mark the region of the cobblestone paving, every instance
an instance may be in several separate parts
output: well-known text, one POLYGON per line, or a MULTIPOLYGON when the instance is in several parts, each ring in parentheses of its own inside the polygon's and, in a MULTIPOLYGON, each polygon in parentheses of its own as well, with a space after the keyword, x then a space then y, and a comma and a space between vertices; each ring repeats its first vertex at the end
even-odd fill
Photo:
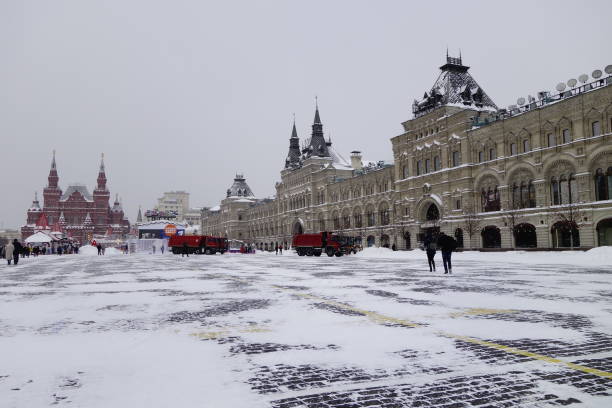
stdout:
MULTIPOLYGON (((188 338, 192 358, 206 352, 205 360, 221 359, 213 369, 226 379, 201 385, 204 393, 236 394, 239 402, 216 398, 214 406, 296 408, 429 407, 612 407, 612 272, 601 268, 488 264, 455 260, 452 278, 427 272, 425 262, 358 257, 310 258, 262 254, 251 256, 238 255, 179 257, 172 256, 50 257, 26 260, 20 267, 0 269, 0 362, 0 391, 0 407, 49 406, 117 406, 111 390, 98 387, 106 375, 126 375, 120 370, 106 368, 109 361, 82 362, 72 367, 38 367, 33 363, 11 363, 10 349, 18 353, 20 339, 44 339, 43 352, 52 354, 57 340, 76 344, 82 336, 163 334, 170 340, 154 352, 168 356, 188 338)), ((154 387, 135 389, 131 400, 138 401, 141 393, 156 392, 154 387)), ((175 381, 181 382, 180 365, 175 381)))

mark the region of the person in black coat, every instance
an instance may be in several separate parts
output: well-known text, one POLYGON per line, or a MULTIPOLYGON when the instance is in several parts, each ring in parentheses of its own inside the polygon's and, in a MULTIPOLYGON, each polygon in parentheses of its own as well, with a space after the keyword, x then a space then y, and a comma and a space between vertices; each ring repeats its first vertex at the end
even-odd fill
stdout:
POLYGON ((14 248, 13 257, 14 265, 17 265, 19 261, 19 258, 23 251, 23 247, 21 243, 16 239, 14 239, 13 244, 14 248))
POLYGON ((436 270, 434 258, 436 253, 437 247, 436 240, 431 236, 429 236, 425 238, 424 243, 424 248, 426 252, 430 271, 431 272, 436 270))
POLYGON ((442 253, 442 258, 445 270, 445 274, 452 273, 452 269, 451 258, 452 252, 456 249, 458 244, 455 239, 449 236, 442 232, 438 237, 437 244, 440 249, 442 253))
POLYGON ((183 250, 182 257, 186 256, 189 257, 189 248, 187 243, 185 241, 183 244, 183 250))

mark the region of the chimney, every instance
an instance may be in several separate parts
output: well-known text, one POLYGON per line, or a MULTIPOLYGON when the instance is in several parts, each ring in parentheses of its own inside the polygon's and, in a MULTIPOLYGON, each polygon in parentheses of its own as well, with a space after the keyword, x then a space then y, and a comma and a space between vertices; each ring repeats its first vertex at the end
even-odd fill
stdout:
POLYGON ((362 162, 362 156, 360 151, 352 151, 350 156, 351 160, 351 166, 352 166, 354 170, 362 170, 363 167, 362 162))

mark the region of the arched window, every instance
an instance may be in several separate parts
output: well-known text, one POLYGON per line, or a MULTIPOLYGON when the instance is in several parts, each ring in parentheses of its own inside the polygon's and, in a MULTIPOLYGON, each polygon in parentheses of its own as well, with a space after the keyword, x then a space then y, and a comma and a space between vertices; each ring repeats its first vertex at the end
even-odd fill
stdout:
POLYGON ((570 202, 569 197, 570 193, 569 192, 569 182, 566 176, 565 175, 561 175, 559 180, 560 200, 560 204, 566 204, 570 202))
POLYGON ((563 139, 563 143, 569 143, 572 141, 570 129, 563 129, 562 134, 563 139))
POLYGON ((510 146, 510 154, 512 155, 516 155, 517 153, 517 147, 516 143, 511 143, 510 146))
POLYGON ((368 208, 366 215, 368 227, 374 226, 375 224, 375 214, 372 208, 370 208, 369 210, 368 208))
POLYGON ((388 225, 390 222, 390 214, 388 206, 385 204, 383 204, 380 209, 379 212, 380 221, 381 225, 388 225))
POLYGON ((556 205, 560 204, 559 186, 558 182, 555 177, 551 177, 551 201, 552 205, 556 205))
POLYGON ((489 160, 493 160, 496 159, 496 152, 495 148, 490 148, 489 151, 489 160))
POLYGON ((529 181, 528 188, 528 202, 526 207, 531 208, 536 207, 536 194, 535 187, 533 183, 533 181, 529 181))
POLYGON ((549 133, 547 136, 548 143, 548 147, 552 147, 556 145, 556 139, 554 133, 549 133))
POLYGON ((431 161, 430 159, 426 159, 425 162, 425 173, 429 173, 431 170, 431 161))
POLYGON ((484 151, 479 151, 478 154, 478 160, 479 162, 483 162, 484 160, 484 151))
POLYGON ((612 189, 612 167, 609 167, 605 174, 602 168, 597 169, 595 175, 595 187, 596 199, 597 201, 606 200, 610 199, 610 192, 612 189))
POLYGON ((601 133, 601 126, 599 121, 595 121, 593 122, 592 123, 592 136, 599 136, 601 133))
POLYGON ((515 183, 514 182, 512 189, 512 199, 513 209, 517 209, 521 207, 520 194, 520 190, 517 184, 515 183))
POLYGON ((524 139, 523 142, 523 152, 529 152, 530 150, 530 146, 529 139, 524 139))
POLYGON ((417 171, 417 176, 421 175, 422 171, 422 162, 423 161, 419 160, 417 162, 416 168, 417 166, 416 173, 417 171))
POLYGON ((356 212, 353 217, 354 219, 354 224, 355 228, 361 228, 362 226, 362 216, 360 212, 356 212))
POLYGON ((520 189, 520 201, 519 208, 525 208, 527 203, 528 197, 528 186, 525 182, 521 182, 520 189))
POLYGON ((439 156, 435 156, 434 159, 434 171, 440 170, 440 160, 439 156))
POLYGON ((408 165, 404 165, 402 168, 402 176, 404 179, 408 177, 409 174, 408 169, 408 165))
POLYGON ((578 202, 577 186, 576 182, 575 175, 570 173, 568 183, 569 181, 569 203, 574 203, 578 202))

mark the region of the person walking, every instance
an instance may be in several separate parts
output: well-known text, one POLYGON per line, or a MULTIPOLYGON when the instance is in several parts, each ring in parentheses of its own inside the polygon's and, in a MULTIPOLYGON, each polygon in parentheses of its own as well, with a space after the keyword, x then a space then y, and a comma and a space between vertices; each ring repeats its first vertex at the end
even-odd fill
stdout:
POLYGON ((97 245, 98 254, 99 256, 102 255, 102 246, 99 242, 97 245))
POLYGON ((279 250, 281 255, 282 255, 283 247, 282 243, 280 246, 279 244, 279 250))
POLYGON ((14 265, 17 265, 19 261, 19 258, 23 251, 23 247, 21 243, 16 239, 14 239, 13 244, 14 249, 13 254, 13 261, 14 265))
POLYGON ((277 243, 275 247, 276 255, 278 255, 279 249, 279 247, 277 243))
POLYGON ((11 265, 12 259, 13 261, 14 246, 10 241, 5 245, 4 250, 4 255, 7 261, 8 265, 11 265))
POLYGON ((165 250, 165 246, 162 244, 160 248, 161 254, 163 255, 165 250))
POLYGON ((456 249, 458 244, 455 239, 449 236, 442 232, 439 236, 437 242, 438 247, 441 249, 442 255, 443 265, 444 263, 445 274, 452 274, 452 269, 451 258, 452 252, 456 249))
POLYGON ((427 236, 424 242, 424 248, 426 252, 429 266, 430 272, 435 272, 436 270, 435 262, 434 260, 437 249, 437 245, 436 240, 431 236, 427 236))

